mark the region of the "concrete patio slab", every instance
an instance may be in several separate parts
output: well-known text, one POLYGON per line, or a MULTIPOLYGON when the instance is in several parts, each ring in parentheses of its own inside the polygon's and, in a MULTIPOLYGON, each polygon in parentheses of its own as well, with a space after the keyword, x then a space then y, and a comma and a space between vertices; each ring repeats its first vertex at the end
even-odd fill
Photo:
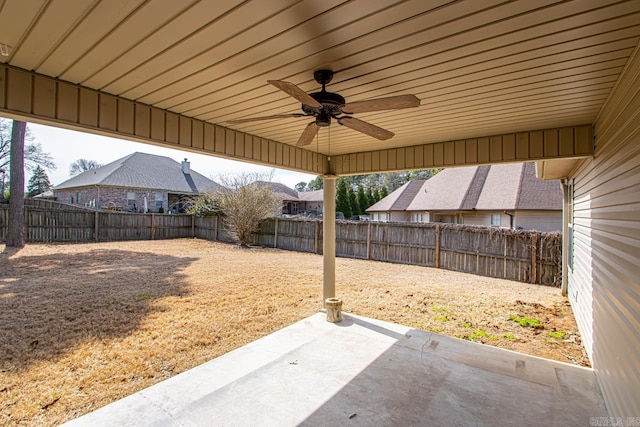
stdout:
POLYGON ((493 426, 512 425, 589 425, 590 417, 608 416, 592 370, 372 319, 346 314, 340 324, 328 323, 323 313, 319 313, 250 344, 70 422, 66 426, 205 426, 214 425, 237 426, 350 425, 354 426, 459 425, 493 426))

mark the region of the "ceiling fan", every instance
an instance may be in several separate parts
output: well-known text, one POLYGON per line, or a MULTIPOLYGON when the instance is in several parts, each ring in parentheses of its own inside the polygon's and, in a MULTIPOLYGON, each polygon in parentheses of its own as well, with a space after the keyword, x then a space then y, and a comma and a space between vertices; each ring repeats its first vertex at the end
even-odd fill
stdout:
POLYGON ((321 127, 326 127, 330 125, 332 118, 339 124, 381 140, 387 140, 394 136, 394 133, 351 116, 351 114, 357 113, 418 107, 421 101, 414 95, 402 95, 363 101, 347 103, 344 97, 336 93, 326 91, 326 85, 332 80, 334 73, 330 70, 318 70, 314 72, 315 81, 322 85, 322 91, 308 94, 293 83, 277 80, 268 80, 269 83, 302 103, 302 113, 274 115, 233 120, 226 122, 232 124, 237 124, 255 121, 297 117, 315 117, 314 121, 309 123, 302 133, 297 143, 298 146, 305 146, 311 143, 321 127))

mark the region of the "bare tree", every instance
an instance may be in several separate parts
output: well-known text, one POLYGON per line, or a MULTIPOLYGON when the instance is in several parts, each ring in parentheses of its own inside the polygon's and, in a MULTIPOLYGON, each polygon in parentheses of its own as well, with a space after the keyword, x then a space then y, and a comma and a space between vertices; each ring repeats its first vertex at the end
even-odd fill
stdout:
POLYGON ((71 163, 70 167, 69 174, 72 177, 86 171, 91 170, 97 169, 104 165, 94 160, 89 160, 81 158, 71 163))
MULTIPOLYGON (((232 231, 241 246, 248 246, 251 241, 251 234, 257 230, 260 222, 265 219, 278 215, 282 208, 282 200, 278 199, 269 185, 265 185, 265 176, 258 174, 244 173, 236 175, 227 175, 217 180, 223 186, 213 194, 216 201, 216 205, 225 216, 226 223, 232 231)), ((267 176, 266 180, 270 181, 271 177, 267 176)))
MULTIPOLYGON (((55 170, 56 166, 50 154, 43 151, 41 144, 32 142, 35 138, 31 134, 28 127, 25 132, 24 143, 24 167, 27 171, 32 172, 39 166, 44 169, 55 170)), ((0 169, 8 172, 10 168, 10 148, 12 136, 12 121, 0 118, 0 169)))
POLYGON ((13 120, 10 154, 10 182, 12 183, 10 197, 9 216, 6 245, 8 247, 23 247, 25 243, 24 214, 24 144, 26 129, 26 122, 17 121, 13 120))

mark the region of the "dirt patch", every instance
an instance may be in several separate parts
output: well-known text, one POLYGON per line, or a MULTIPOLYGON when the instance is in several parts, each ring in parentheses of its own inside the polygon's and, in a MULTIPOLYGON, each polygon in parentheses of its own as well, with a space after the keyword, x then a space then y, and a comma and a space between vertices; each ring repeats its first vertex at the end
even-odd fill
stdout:
MULTIPOLYGON (((320 307, 322 283, 322 260, 321 256, 269 249, 243 249, 230 245, 190 239, 164 241, 120 242, 74 245, 29 245, 19 251, 9 250, 0 255, 0 424, 54 425, 82 415, 266 335, 316 312, 320 307)), ((551 359, 588 366, 569 304, 557 289, 428 268, 337 258, 337 293, 345 302, 342 310, 551 359)))

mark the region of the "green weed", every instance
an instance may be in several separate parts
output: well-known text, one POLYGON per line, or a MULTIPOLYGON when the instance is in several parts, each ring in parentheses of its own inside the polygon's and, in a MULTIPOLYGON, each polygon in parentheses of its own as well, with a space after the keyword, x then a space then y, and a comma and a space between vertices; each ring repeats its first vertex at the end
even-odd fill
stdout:
POLYGON ((536 329, 544 329, 544 326, 540 320, 535 318, 521 317, 516 316, 512 314, 509 318, 509 319, 519 324, 520 326, 525 327, 530 327, 536 329))
POLYGON ((565 333, 560 331, 549 331, 547 335, 552 338, 560 339, 564 339, 565 335, 565 333))

